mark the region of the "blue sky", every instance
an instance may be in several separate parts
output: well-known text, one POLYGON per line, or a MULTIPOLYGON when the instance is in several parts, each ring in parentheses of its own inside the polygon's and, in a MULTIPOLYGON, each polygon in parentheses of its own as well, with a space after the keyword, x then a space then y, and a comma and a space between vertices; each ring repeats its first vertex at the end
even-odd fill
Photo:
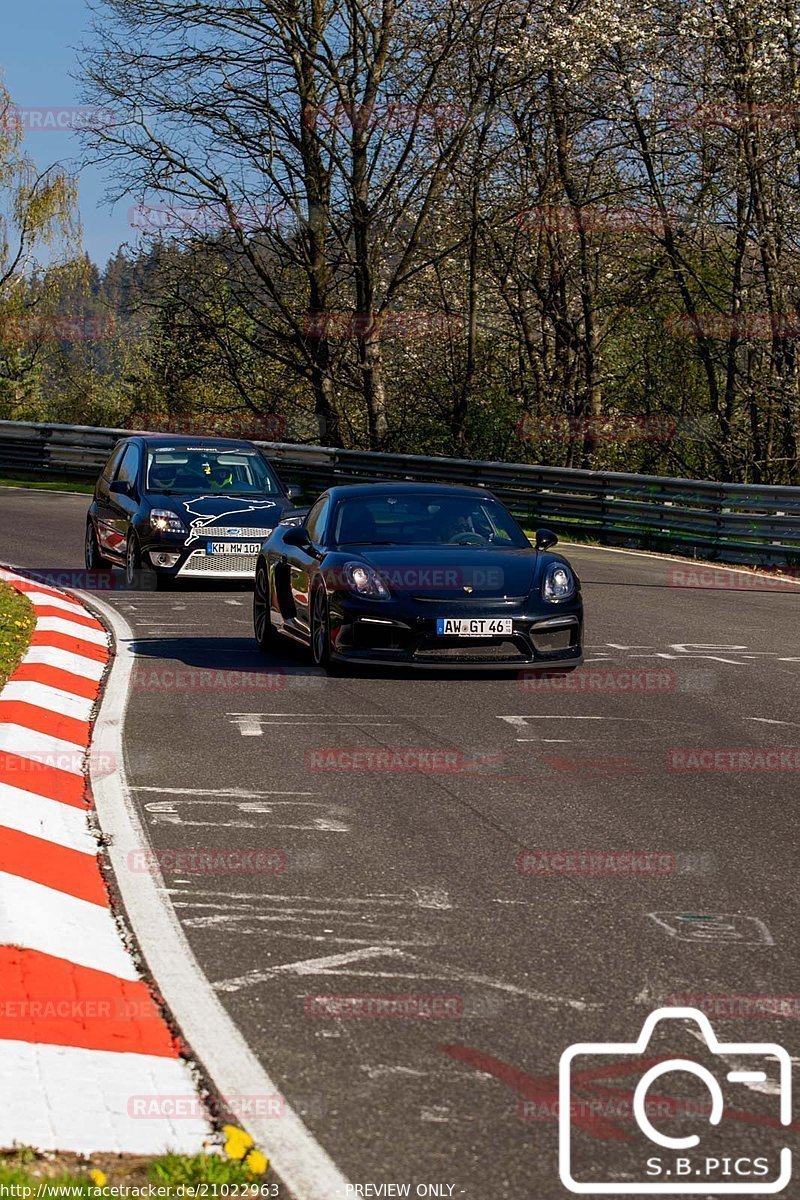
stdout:
MULTIPOLYGON (((20 0, 6 6, 0 43, 0 67, 13 101, 23 109, 66 109, 79 104, 79 83, 72 77, 77 71, 76 46, 90 39, 91 15, 86 0, 20 0)), ((122 242, 133 240, 135 233, 129 222, 130 201, 119 202, 112 211, 102 200, 110 179, 93 168, 80 171, 80 205, 85 249, 101 268, 122 242)), ((80 143, 74 133, 31 131, 25 134, 25 149, 40 167, 56 161, 75 163, 80 154, 80 143)))

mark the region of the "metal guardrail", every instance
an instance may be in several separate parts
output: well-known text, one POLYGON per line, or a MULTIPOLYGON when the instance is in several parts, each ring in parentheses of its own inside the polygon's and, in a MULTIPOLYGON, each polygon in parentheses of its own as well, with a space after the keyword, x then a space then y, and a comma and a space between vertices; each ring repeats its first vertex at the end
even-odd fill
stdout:
MULTIPOLYGON (((642 546, 719 561, 782 565, 800 562, 800 488, 714 483, 695 480, 519 464, 378 453, 280 443, 258 442, 278 465, 285 480, 300 482, 311 495, 334 483, 376 480, 410 480, 467 484, 491 489, 529 527, 547 524, 561 534, 593 538, 605 544, 642 546)), ((55 479, 95 479, 117 439, 137 431, 65 425, 0 421, 0 473, 55 479)))

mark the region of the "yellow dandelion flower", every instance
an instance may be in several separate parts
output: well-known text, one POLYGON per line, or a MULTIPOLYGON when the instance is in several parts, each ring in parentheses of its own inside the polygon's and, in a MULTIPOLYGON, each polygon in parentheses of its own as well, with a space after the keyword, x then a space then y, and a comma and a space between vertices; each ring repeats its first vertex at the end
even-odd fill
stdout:
POLYGON ((247 1168, 250 1174, 254 1176, 259 1176, 265 1173, 269 1164, 267 1159, 260 1151, 253 1149, 247 1155, 243 1163, 247 1168))
POLYGON ((226 1139, 224 1151, 231 1159, 242 1160, 246 1154, 254 1145, 252 1137, 245 1131, 236 1126, 227 1125, 222 1128, 226 1139))
POLYGON ((104 1172, 98 1169, 94 1169, 89 1172, 89 1177, 96 1186, 101 1188, 105 1186, 107 1182, 107 1177, 104 1172))

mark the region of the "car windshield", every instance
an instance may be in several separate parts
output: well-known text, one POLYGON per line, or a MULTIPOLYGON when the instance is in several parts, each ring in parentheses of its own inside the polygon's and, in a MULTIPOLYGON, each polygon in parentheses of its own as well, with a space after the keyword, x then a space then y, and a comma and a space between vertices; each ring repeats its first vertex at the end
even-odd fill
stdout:
POLYGON ((530 543, 514 519, 499 502, 490 498, 477 498, 470 495, 453 495, 417 492, 405 494, 386 494, 346 497, 337 504, 333 522, 333 541, 335 545, 458 545, 530 548, 530 543))
POLYGON ((153 493, 184 495, 195 495, 199 493, 218 493, 226 495, 280 495, 280 485, 263 458, 257 451, 244 449, 205 448, 198 447, 158 447, 148 449, 146 490, 153 493))

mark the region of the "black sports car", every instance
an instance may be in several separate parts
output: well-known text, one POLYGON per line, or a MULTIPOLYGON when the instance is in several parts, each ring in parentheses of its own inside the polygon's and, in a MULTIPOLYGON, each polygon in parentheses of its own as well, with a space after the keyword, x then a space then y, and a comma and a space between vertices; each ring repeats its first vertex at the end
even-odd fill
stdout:
POLYGON ((259 648, 266 652, 274 649, 274 634, 284 634, 310 647, 314 662, 321 666, 359 662, 421 666, 571 668, 582 662, 582 605, 579 580, 565 558, 547 551, 558 539, 547 530, 538 530, 535 548, 503 505, 484 489, 411 483, 334 486, 319 497, 301 523, 275 528, 258 555, 254 597, 254 629, 259 648))
POLYGON ((158 581, 189 578, 252 579, 260 545, 291 508, 297 489, 284 487, 260 450, 251 441, 162 434, 126 437, 117 444, 97 483, 86 521, 85 558, 89 571, 112 565, 124 565, 130 587, 142 568, 155 572, 158 581))

